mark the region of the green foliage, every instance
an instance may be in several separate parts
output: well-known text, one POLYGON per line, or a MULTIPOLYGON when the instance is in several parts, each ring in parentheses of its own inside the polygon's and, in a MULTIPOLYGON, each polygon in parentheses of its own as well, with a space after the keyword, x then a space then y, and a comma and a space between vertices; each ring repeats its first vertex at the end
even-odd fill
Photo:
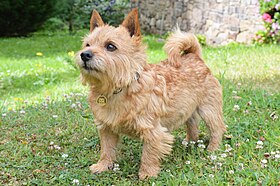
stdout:
POLYGON ((272 43, 277 44, 275 43, 280 43, 280 2, 277 0, 261 0, 259 1, 260 5, 260 11, 262 15, 262 18, 264 22, 264 27, 263 29, 258 31, 255 36, 254 38, 254 42, 260 44, 268 43, 272 43))
POLYGON ((120 24, 124 17, 125 13, 129 8, 128 0, 62 0, 58 2, 58 11, 56 17, 64 21, 68 26, 70 32, 80 29, 86 28, 89 29, 89 22, 91 14, 93 9, 96 9, 100 14, 104 22, 115 26, 120 24))
POLYGON ((52 32, 57 31, 58 31, 61 30, 59 31, 67 30, 68 27, 67 26, 63 20, 55 17, 53 17, 49 19, 43 24, 42 29, 43 30, 52 32))
POLYGON ((207 45, 206 40, 206 36, 201 34, 197 34, 196 36, 199 42, 202 46, 206 46, 207 45))
POLYGON ((38 30, 41 25, 51 16, 55 10, 57 0, 0 0, 0 26, 1 30, 0 32, 0 36, 19 36, 26 35, 31 32, 38 30))
MULTIPOLYGON (((81 85, 78 71, 73 68, 73 51, 78 51, 81 44, 80 39, 86 32, 79 32, 72 35, 65 33, 51 33, 47 35, 36 34, 32 37, 22 38, 0 38, 0 87, 0 152, 0 185, 77 185, 77 179, 80 185, 277 185, 279 181, 279 148, 280 140, 279 115, 280 95, 279 91, 280 81, 278 68, 280 61, 279 45, 250 46, 236 45, 216 48, 208 47, 203 47, 203 57, 215 76, 219 79, 223 87, 224 109, 224 119, 229 128, 219 150, 212 153, 206 151, 196 144, 185 147, 181 143, 187 132, 182 128, 173 133, 176 137, 172 153, 166 157, 162 164, 162 170, 158 177, 143 181, 139 180, 137 174, 141 157, 141 142, 128 138, 123 138, 119 146, 117 160, 120 170, 107 172, 95 175, 90 173, 89 166, 98 161, 100 154, 100 146, 99 139, 93 116, 89 108, 87 98, 88 88, 81 85), (256 148, 260 139, 263 143, 262 148, 256 148), (261 163, 265 159, 267 163, 261 163)), ((144 36, 144 40, 147 45, 148 60, 151 64, 167 58, 162 49, 164 42, 159 42, 159 37, 149 36, 144 36)), ((207 146, 206 127, 201 123, 200 127, 202 143, 207 146)))
MULTIPOLYGON (((269 12, 272 10, 277 8, 278 7, 274 7, 278 4, 279 4, 279 0, 259 0, 260 8, 260 12, 261 14, 269 12)), ((279 10, 278 8, 277 10, 279 10)))

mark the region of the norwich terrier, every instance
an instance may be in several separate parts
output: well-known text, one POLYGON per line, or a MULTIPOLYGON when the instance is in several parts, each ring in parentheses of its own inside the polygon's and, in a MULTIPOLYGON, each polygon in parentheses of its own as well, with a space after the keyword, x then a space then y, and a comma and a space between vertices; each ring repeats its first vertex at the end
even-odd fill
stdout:
POLYGON ((137 9, 133 9, 124 20, 120 26, 115 27, 104 24, 98 12, 94 10, 90 22, 90 33, 84 38, 82 49, 77 55, 77 63, 81 72, 81 78, 84 84, 88 84, 90 88, 89 101, 100 136, 101 150, 100 161, 90 167, 91 173, 99 173, 111 169, 116 158, 116 150, 120 135, 125 135, 135 138, 140 138, 143 143, 143 149, 139 174, 140 179, 157 176, 160 171, 160 163, 162 158, 171 153, 174 138, 171 134, 172 130, 178 128, 182 123, 187 129, 186 141, 197 141, 199 134, 198 125, 201 117, 205 122, 210 134, 208 150, 213 151, 218 148, 226 128, 223 121, 222 110, 222 90, 218 81, 212 74, 201 58, 201 48, 196 37, 192 34, 182 32, 178 29, 168 38, 164 48, 169 58, 155 65, 147 63, 145 48, 141 41, 141 35, 137 9))

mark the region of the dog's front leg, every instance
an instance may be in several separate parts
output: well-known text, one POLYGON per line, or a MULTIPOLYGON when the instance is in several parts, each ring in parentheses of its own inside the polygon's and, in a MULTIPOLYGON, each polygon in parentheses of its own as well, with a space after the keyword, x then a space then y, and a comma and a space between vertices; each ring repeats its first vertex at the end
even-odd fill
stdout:
POLYGON ((104 129, 100 129, 99 131, 101 147, 101 153, 100 158, 97 164, 94 164, 90 166, 90 169, 92 173, 99 173, 107 170, 111 168, 113 168, 113 164, 116 159, 116 149, 118 142, 119 137, 118 135, 113 133, 110 129, 106 128, 104 129))
POLYGON ((142 180, 146 178, 152 177, 156 177, 160 171, 160 162, 163 157, 171 152, 172 149, 173 137, 170 133, 168 133, 167 129, 163 127, 159 125, 152 129, 147 129, 142 133, 141 137, 143 141, 143 149, 141 161, 141 164, 139 172, 139 178, 142 180))

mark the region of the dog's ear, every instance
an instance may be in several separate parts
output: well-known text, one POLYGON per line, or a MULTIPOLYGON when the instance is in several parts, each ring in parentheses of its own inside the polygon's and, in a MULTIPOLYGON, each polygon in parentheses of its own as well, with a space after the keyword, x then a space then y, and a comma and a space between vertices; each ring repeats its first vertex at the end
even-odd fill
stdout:
POLYGON ((123 26, 128 29, 129 32, 131 37, 134 36, 138 37, 141 36, 140 27, 138 16, 138 9, 136 8, 134 8, 126 17, 122 23, 122 27, 123 26))
POLYGON ((91 32, 97 27, 104 26, 104 23, 101 17, 97 11, 95 10, 93 10, 92 15, 90 21, 90 32, 91 32))

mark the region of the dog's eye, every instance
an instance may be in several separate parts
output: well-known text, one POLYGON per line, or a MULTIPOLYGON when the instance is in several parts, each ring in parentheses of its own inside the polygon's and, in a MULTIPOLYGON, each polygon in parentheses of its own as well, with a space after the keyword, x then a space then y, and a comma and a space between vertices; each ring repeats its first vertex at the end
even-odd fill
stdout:
POLYGON ((115 51, 117 48, 117 47, 110 43, 106 45, 106 49, 111 52, 115 51))
POLYGON ((87 47, 91 46, 87 43, 86 46, 87 47))

